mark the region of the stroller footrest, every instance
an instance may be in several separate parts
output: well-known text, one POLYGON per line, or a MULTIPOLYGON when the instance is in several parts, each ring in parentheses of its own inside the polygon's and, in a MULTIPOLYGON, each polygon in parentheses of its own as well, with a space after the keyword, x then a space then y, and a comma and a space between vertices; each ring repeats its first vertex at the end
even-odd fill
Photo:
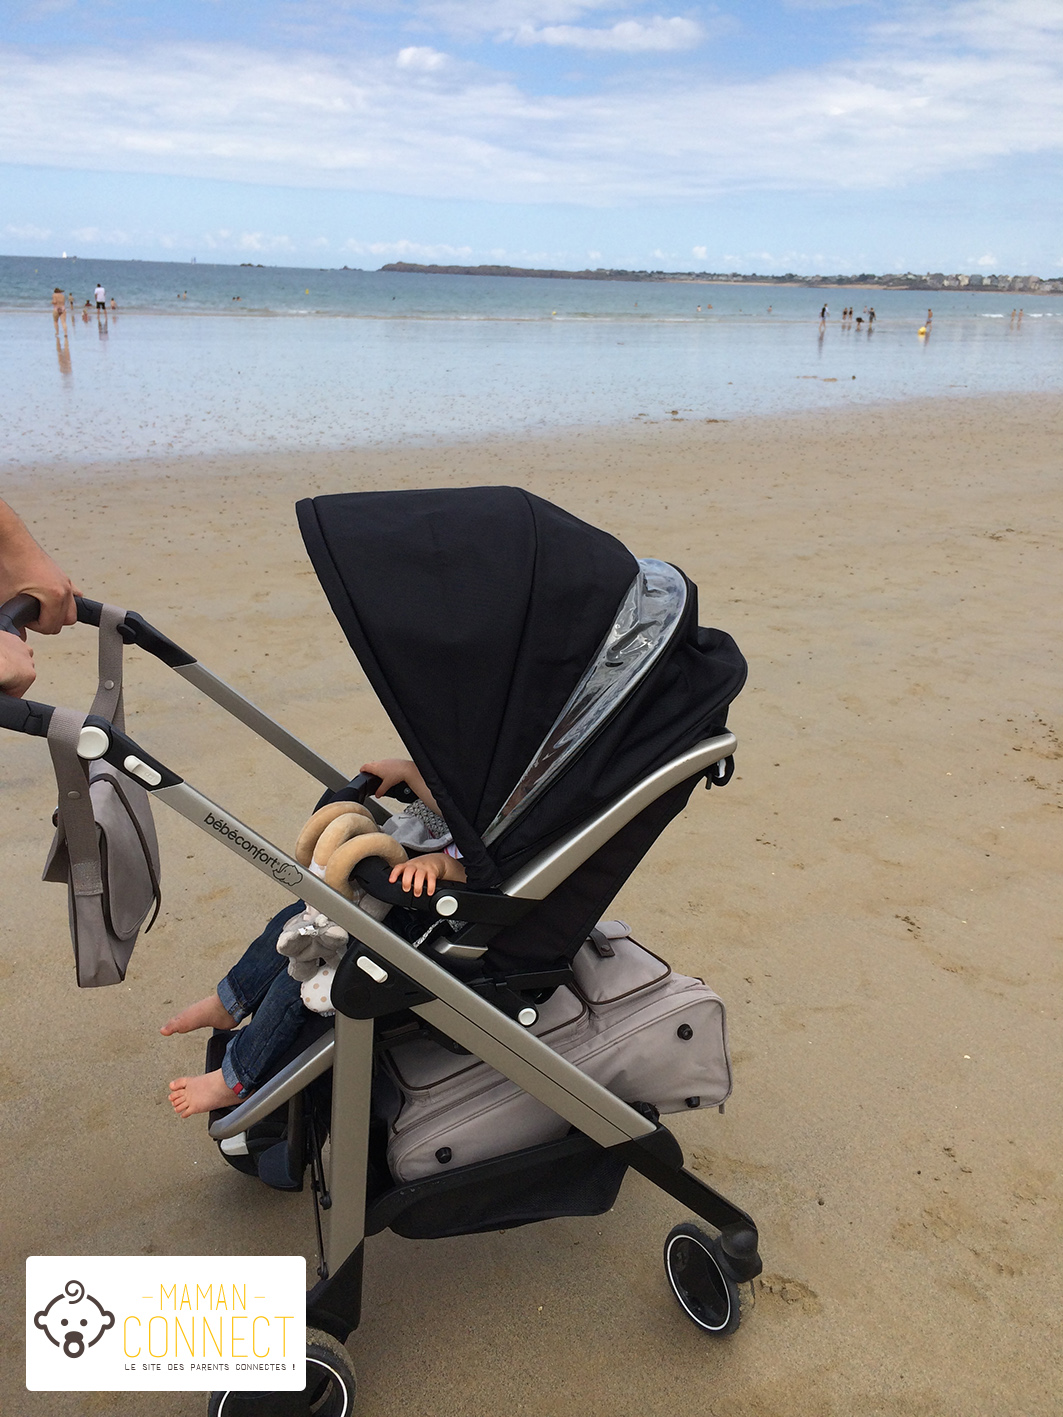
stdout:
POLYGON ((259 1154, 257 1161, 258 1178, 273 1189, 287 1191, 301 1191, 303 1187, 303 1167, 295 1175, 292 1163, 291 1148, 286 1138, 259 1154))

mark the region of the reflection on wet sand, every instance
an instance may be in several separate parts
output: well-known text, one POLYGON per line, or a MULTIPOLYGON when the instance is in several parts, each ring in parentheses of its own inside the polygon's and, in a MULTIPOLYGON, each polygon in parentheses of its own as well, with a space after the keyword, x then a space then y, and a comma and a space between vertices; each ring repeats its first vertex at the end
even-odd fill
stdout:
POLYGON ((72 372, 71 356, 68 341, 65 333, 61 342, 57 331, 56 336, 56 350, 60 373, 65 376, 70 376, 72 372))
POLYGON ((961 383, 967 397, 982 392, 1045 392, 1063 387, 1063 309, 1027 312, 1020 331, 1008 331, 1009 305, 999 318, 947 318, 936 308, 932 339, 915 339, 928 306, 887 321, 879 298, 873 339, 828 320, 819 340, 818 305, 811 319, 742 324, 687 321, 621 328, 611 321, 278 319, 138 313, 86 310, 77 328, 69 330, 69 351, 78 343, 77 377, 55 376, 40 299, 34 320, 0 309, 0 356, 7 394, 3 465, 39 462, 51 456, 51 415, 93 428, 92 451, 96 458, 231 451, 406 443, 596 424, 628 426, 638 413, 657 419, 679 407, 688 421, 798 412, 844 403, 853 407, 892 398, 951 396, 961 383))

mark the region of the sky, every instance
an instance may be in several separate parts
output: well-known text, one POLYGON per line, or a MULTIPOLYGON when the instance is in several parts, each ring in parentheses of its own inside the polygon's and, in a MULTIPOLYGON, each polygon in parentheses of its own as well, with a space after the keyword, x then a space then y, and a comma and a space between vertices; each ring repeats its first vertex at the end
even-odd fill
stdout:
POLYGON ((387 261, 813 274, 914 271, 1061 275, 1063 265, 1063 0, 737 0, 673 7, 635 0, 7 0, 0 12, 0 253, 375 268, 387 261))

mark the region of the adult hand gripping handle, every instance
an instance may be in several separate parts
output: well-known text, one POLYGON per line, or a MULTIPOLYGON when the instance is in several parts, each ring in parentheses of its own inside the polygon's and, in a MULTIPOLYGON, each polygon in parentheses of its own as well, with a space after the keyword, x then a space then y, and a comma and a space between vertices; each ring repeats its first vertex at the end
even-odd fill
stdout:
POLYGON ((27 626, 39 617, 41 610, 40 602, 34 597, 27 594, 19 594, 0 606, 0 631, 18 635, 27 626))
MULTIPOLYGON (((173 786, 183 780, 148 753, 106 719, 91 714, 86 721, 87 726, 99 728, 107 735, 108 745, 104 758, 111 766, 124 770, 127 758, 134 757, 159 773, 159 786, 173 786)), ((46 737, 53 712, 53 706, 15 697, 0 691, 0 728, 33 736, 46 737)), ((20 594, 0 606, 0 630, 16 634, 40 615, 40 605, 36 598, 20 594)), ((78 599, 79 622, 99 624, 99 603, 78 599)))
MULTIPOLYGON (((47 726, 51 716, 51 707, 16 697, 0 690, 0 727, 42 736, 47 733, 47 726)), ((0 630, 18 636, 26 626, 38 618, 41 608, 37 598, 21 593, 0 606, 0 630)))

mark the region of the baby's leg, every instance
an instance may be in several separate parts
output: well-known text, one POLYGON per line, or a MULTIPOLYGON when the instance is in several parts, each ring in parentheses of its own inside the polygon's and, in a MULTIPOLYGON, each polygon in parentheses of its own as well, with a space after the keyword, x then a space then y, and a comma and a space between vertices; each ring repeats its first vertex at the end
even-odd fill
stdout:
POLYGON ((237 1101, 219 1069, 209 1074, 176 1080, 170 1084, 170 1099, 175 1110, 182 1118, 233 1105, 237 1101))
POLYGON ((236 1020, 226 1009, 216 991, 214 994, 187 1007, 171 1018, 159 1030, 165 1037, 177 1033, 184 1033, 207 1027, 225 1030, 236 1028, 236 1020))
POLYGON ((249 945, 243 956, 218 986, 215 994, 188 1007, 167 1021, 159 1031, 166 1036, 207 1027, 230 1030, 257 1008, 266 995, 274 979, 287 965, 287 960, 276 951, 276 944, 284 926, 291 917, 305 908, 301 901, 283 910, 269 922, 260 936, 249 945))
POLYGON ((299 983, 285 971, 275 977, 249 1024, 235 1033, 227 1048, 221 1070, 197 1077, 177 1079, 170 1084, 171 1103, 180 1116, 188 1116, 237 1103, 269 1076, 276 1062, 295 1040, 309 1013, 302 1003, 299 983))

